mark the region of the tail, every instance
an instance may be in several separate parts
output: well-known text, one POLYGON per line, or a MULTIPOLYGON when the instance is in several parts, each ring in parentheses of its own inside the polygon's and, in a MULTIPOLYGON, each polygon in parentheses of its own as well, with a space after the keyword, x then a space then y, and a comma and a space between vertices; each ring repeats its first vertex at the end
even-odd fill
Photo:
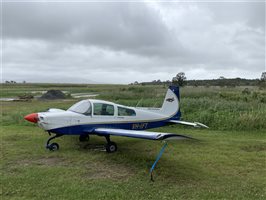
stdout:
POLYGON ((172 120, 178 120, 181 118, 180 105, 180 98, 179 87, 173 86, 169 86, 161 109, 162 113, 166 115, 171 117, 172 120))

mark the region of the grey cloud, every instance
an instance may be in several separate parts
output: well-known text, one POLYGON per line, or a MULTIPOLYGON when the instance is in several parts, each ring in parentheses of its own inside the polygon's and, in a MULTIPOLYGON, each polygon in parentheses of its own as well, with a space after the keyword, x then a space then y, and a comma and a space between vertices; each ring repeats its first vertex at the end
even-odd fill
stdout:
POLYGON ((173 37, 162 22, 157 14, 144 3, 112 3, 108 4, 100 3, 65 3, 67 4, 57 3, 40 4, 32 3, 18 3, 14 5, 13 3, 4 3, 4 10, 3 20, 4 30, 4 37, 11 38, 26 38, 57 41, 62 41, 70 43, 79 43, 85 45, 91 45, 100 46, 120 51, 126 51, 138 54, 147 54, 151 56, 161 54, 167 55, 170 52, 177 49, 178 41, 173 39, 173 37))
POLYGON ((265 12, 264 3, 253 4, 247 3, 214 3, 197 3, 197 6, 189 4, 176 4, 170 7, 167 5, 164 11, 164 6, 160 7, 166 14, 166 19, 168 16, 175 16, 176 13, 181 11, 182 15, 177 15, 175 21, 180 22, 175 27, 176 34, 179 34, 179 38, 183 46, 187 48, 188 52, 186 59, 190 64, 203 64, 208 68, 214 70, 218 68, 231 69, 232 66, 240 68, 248 68, 252 67, 258 70, 263 70, 265 63, 265 24, 261 23, 259 27, 250 26, 250 24, 254 19, 249 17, 257 14, 261 21, 265 20, 264 18, 265 12), (256 58, 257 56, 256 65, 249 62, 246 62, 250 60, 256 58), (256 13, 260 5, 262 8, 263 12, 256 13))
POLYGON ((254 27, 261 27, 259 28, 265 27, 265 2, 261 1, 260 2, 256 1, 249 1, 251 2, 245 1, 229 1, 222 2, 224 1, 221 1, 217 2, 208 2, 210 3, 202 2, 198 2, 197 4, 198 6, 207 10, 212 13, 213 13, 212 16, 216 23, 232 23, 242 21, 246 22, 249 26, 254 27))
POLYGON ((261 72, 265 70, 265 7, 265 3, 252 4, 244 3, 163 3, 127 3, 3 3, 3 79, 26 79, 39 82, 52 82, 58 79, 59 82, 86 82, 86 80, 97 82, 118 83, 127 83, 135 80, 144 81, 155 79, 168 80, 179 71, 185 71, 189 79, 198 78, 215 78, 221 75, 228 77, 239 76, 250 78, 259 77, 261 72))

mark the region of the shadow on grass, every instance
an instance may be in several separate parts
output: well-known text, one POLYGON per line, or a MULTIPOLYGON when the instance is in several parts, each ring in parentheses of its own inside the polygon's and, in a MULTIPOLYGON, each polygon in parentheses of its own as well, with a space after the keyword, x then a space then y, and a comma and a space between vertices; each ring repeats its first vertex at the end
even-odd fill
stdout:
MULTIPOLYGON (((105 164, 122 170, 123 169, 129 170, 128 175, 131 176, 142 177, 145 179, 149 180, 150 176, 149 171, 157 156, 162 146, 162 143, 158 143, 158 141, 144 141, 136 139, 124 139, 119 138, 116 140, 118 144, 118 152, 110 154, 105 152, 105 147, 104 149, 105 142, 104 138, 98 138, 89 142, 83 143, 76 143, 79 151, 83 154, 97 154, 102 157, 101 159, 105 164)), ((155 179, 162 179, 167 182, 179 183, 186 182, 197 182, 199 178, 198 174, 203 174, 202 170, 197 166, 193 160, 191 162, 190 158, 185 158, 177 152, 170 152, 171 149, 167 148, 164 154, 158 163, 155 169, 154 174, 155 179), (171 159, 168 155, 173 153, 180 159, 171 159)), ((187 146, 202 145, 202 141, 192 140, 188 141, 179 141, 187 146)), ((102 168, 94 170, 94 173, 102 173, 102 168)), ((107 171, 113 173, 108 168, 107 171)))

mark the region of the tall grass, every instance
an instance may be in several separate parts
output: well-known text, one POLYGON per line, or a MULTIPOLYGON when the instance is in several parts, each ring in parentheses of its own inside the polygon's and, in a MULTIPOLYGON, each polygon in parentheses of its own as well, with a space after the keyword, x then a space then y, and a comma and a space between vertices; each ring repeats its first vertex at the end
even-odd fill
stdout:
MULTIPOLYGON (((266 130, 266 92, 258 89, 254 87, 244 91, 245 88, 227 88, 211 87, 207 88, 203 87, 186 87, 180 89, 181 93, 181 110, 183 120, 202 122, 207 125, 212 129, 217 130, 266 130)), ((59 89, 74 93, 85 92, 100 94, 97 98, 114 102, 130 106, 147 107, 161 107, 166 91, 167 87, 162 85, 137 86, 119 85, 86 85, 42 84, 18 85, 4 85, 2 92, 2 96, 17 95, 23 92, 28 93, 32 91, 55 89, 59 89)), ((66 109, 79 99, 75 99, 68 101, 50 101, 42 102, 35 100, 31 103, 27 102, 2 102, 2 118, 1 122, 3 125, 16 124, 29 124, 24 121, 23 116, 32 112, 44 111, 49 108, 53 107, 66 109)))
POLYGON ((262 103, 252 102, 244 102, 230 101, 222 99, 213 99, 206 97, 201 99, 197 98, 184 98, 181 105, 182 107, 182 113, 183 119, 187 120, 198 121, 206 124, 213 129, 218 130, 253 130, 266 129, 266 104, 262 103))

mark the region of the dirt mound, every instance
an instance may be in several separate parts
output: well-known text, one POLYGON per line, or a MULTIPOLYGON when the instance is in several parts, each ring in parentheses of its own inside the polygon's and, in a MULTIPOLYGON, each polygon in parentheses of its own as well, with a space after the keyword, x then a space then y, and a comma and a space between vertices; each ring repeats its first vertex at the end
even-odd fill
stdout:
POLYGON ((64 93, 62 91, 58 90, 48 90, 47 92, 40 97, 40 99, 49 100, 61 99, 65 99, 66 97, 64 93))

